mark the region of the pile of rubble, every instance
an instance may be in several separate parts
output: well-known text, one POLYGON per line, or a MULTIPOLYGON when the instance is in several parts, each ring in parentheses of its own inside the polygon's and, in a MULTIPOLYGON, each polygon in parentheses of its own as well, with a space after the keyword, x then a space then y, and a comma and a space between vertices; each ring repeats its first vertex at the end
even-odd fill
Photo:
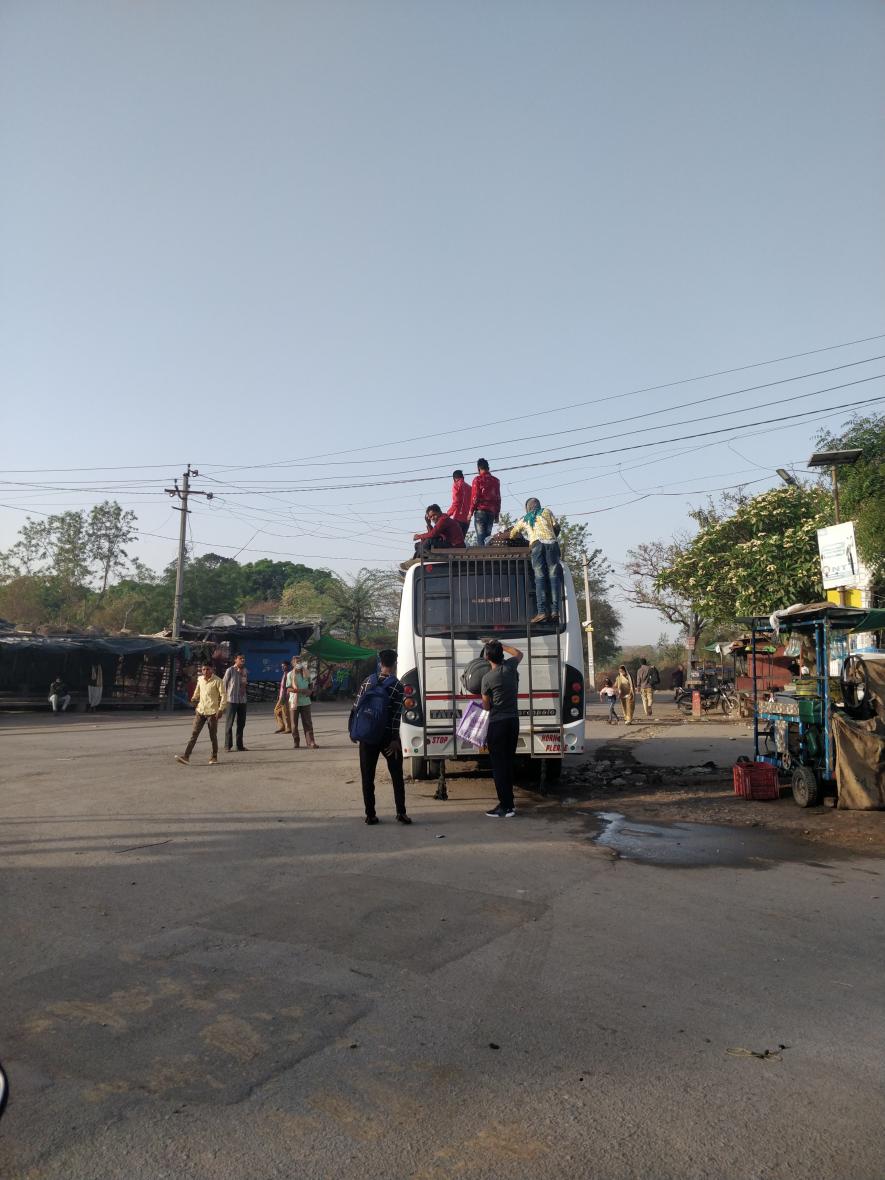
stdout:
POLYGON ((569 788, 585 791, 634 789, 662 785, 672 786, 681 784, 687 780, 714 782, 717 775, 722 776, 725 772, 710 761, 697 765, 661 768, 641 765, 632 758, 621 753, 619 758, 603 757, 587 761, 568 769, 569 788))

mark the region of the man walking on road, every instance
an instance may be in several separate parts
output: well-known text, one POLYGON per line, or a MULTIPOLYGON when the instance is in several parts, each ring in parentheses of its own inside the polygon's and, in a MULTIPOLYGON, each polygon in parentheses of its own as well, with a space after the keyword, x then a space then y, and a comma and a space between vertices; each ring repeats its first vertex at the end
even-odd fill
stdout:
POLYGON ((513 795, 514 761, 519 732, 518 693, 518 666, 524 654, 518 649, 492 640, 486 644, 485 655, 491 669, 482 677, 481 688, 483 708, 489 712, 487 743, 493 778, 499 802, 498 806, 486 812, 487 816, 497 818, 512 818, 516 815, 513 795))
POLYGON ((400 743, 400 723, 403 705, 403 686, 396 677, 397 653, 389 648, 379 652, 380 672, 367 677, 361 686, 350 715, 349 728, 351 740, 359 743, 359 755, 366 825, 378 824, 375 801, 375 774, 379 756, 384 756, 392 780, 397 822, 411 824, 411 819, 406 813, 405 790, 402 749, 400 743))
POLYGON ((246 751, 243 741, 243 735, 246 722, 248 675, 245 666, 245 655, 237 654, 233 664, 226 670, 223 680, 223 684, 228 707, 225 730, 225 752, 231 752, 233 745, 233 725, 236 718, 236 749, 241 752, 246 751))
POLYGON ((288 663, 282 662, 280 666, 281 676, 277 701, 274 708, 274 714, 277 724, 276 733, 291 733, 290 713, 288 699, 287 679, 290 668, 288 663))
POLYGON ((191 737, 183 755, 175 755, 176 761, 184 765, 188 765, 191 754, 204 725, 208 726, 212 752, 208 764, 213 765, 217 763, 218 749, 217 732, 218 722, 224 711, 226 702, 223 681, 215 674, 211 665, 207 663, 202 666, 202 672, 191 699, 196 708, 191 737))
POLYGON ((654 690, 660 683, 660 675, 656 667, 648 664, 645 658, 641 658, 636 675, 635 684, 642 701, 645 716, 651 718, 653 707, 654 690))

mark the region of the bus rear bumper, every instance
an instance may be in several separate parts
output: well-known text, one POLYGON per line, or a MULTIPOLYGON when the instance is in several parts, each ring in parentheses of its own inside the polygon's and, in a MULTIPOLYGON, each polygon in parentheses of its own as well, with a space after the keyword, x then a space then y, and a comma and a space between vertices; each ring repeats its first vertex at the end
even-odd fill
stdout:
MULTIPOLYGON (((428 732, 426 749, 424 745, 422 729, 402 723, 401 728, 401 741, 404 757, 418 757, 472 760, 488 753, 485 749, 479 750, 458 739, 457 744, 453 734, 428 732)), ((584 753, 584 724, 582 720, 563 727, 563 749, 560 748, 560 729, 545 730, 541 728, 536 728, 533 745, 529 729, 520 731, 515 754, 539 758, 576 755, 584 753)))

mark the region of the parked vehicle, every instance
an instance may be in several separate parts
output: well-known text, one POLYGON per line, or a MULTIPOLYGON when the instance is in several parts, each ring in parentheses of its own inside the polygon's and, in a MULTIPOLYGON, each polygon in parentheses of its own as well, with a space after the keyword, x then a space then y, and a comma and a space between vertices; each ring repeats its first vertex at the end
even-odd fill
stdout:
POLYGON ((436 770, 440 773, 439 797, 445 798, 445 760, 475 760, 483 752, 457 738, 457 722, 470 701, 479 699, 478 691, 468 691, 462 678, 469 665, 481 655, 484 641, 494 638, 523 650, 519 687, 520 729, 517 750, 518 773, 524 778, 539 777, 542 764, 548 781, 558 777, 563 757, 584 752, 584 703, 583 638, 572 576, 564 566, 564 605, 560 622, 531 625, 529 621, 536 613, 534 578, 527 549, 485 549, 434 552, 413 562, 406 570, 402 594, 398 640, 400 676, 405 692, 401 734, 403 752, 414 778, 427 778, 436 770))
POLYGON ((675 703, 680 710, 687 715, 692 714, 692 701, 693 691, 699 691, 702 710, 705 714, 711 712, 720 711, 728 717, 739 711, 739 696, 733 685, 707 681, 703 685, 687 686, 676 690, 675 703))
MULTIPOLYGON (((839 656, 839 642, 854 632, 866 632, 885 628, 885 611, 860 609, 831 604, 792 607, 778 616, 778 634, 800 635, 812 656, 814 667, 793 686, 792 691, 761 691, 755 670, 753 684, 755 761, 771 764, 790 776, 794 801, 803 808, 819 804, 824 794, 836 791, 836 759, 832 717, 837 710, 854 719, 865 719, 871 715, 868 660, 877 658, 875 654, 839 656)), ((751 626, 753 647, 757 636, 769 636, 774 629, 768 617, 754 617, 740 621, 751 626)))

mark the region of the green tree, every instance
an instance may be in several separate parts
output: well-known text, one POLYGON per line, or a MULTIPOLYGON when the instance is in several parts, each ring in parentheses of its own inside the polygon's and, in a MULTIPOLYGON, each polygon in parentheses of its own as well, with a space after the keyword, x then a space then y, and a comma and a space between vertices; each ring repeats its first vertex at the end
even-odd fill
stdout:
POLYGON ((122 509, 118 502, 105 501, 92 508, 86 523, 86 549, 88 560, 97 567, 97 575, 100 582, 100 596, 105 594, 111 577, 121 573, 126 567, 128 556, 125 546, 131 543, 137 536, 135 525, 137 518, 134 512, 122 509))
MULTIPOLYGON (((657 540, 642 543, 627 551, 626 571, 630 579, 624 590, 627 600, 640 608, 654 610, 666 621, 679 627, 681 634, 697 643, 709 620, 695 601, 661 582, 665 573, 675 566, 684 555, 688 542, 675 541, 665 542, 657 540)), ((709 509, 702 510, 709 514, 709 509)))
POLYGON ((857 463, 839 469, 840 515, 843 520, 854 520, 858 552, 870 570, 877 587, 882 588, 885 583, 885 415, 866 417, 855 415, 840 435, 823 432, 817 436, 816 443, 822 449, 861 449, 863 453, 857 463))
POLYGON ((363 568, 355 575, 335 579, 328 589, 328 596, 333 608, 331 617, 327 620, 330 627, 339 626, 345 630, 349 638, 358 645, 374 630, 383 627, 388 609, 386 597, 389 591, 389 576, 387 571, 363 568))
POLYGON ((708 509, 689 514, 703 522, 699 532, 658 576, 657 587, 696 605, 697 610, 716 622, 727 623, 742 615, 764 614, 793 603, 819 600, 823 598, 816 531, 831 519, 831 499, 821 487, 781 487, 743 501, 733 514, 711 517, 708 509))
POLYGON ((282 592, 280 607, 281 613, 290 615, 300 620, 327 619, 334 609, 326 593, 319 591, 313 583, 306 579, 299 579, 288 584, 282 592))

